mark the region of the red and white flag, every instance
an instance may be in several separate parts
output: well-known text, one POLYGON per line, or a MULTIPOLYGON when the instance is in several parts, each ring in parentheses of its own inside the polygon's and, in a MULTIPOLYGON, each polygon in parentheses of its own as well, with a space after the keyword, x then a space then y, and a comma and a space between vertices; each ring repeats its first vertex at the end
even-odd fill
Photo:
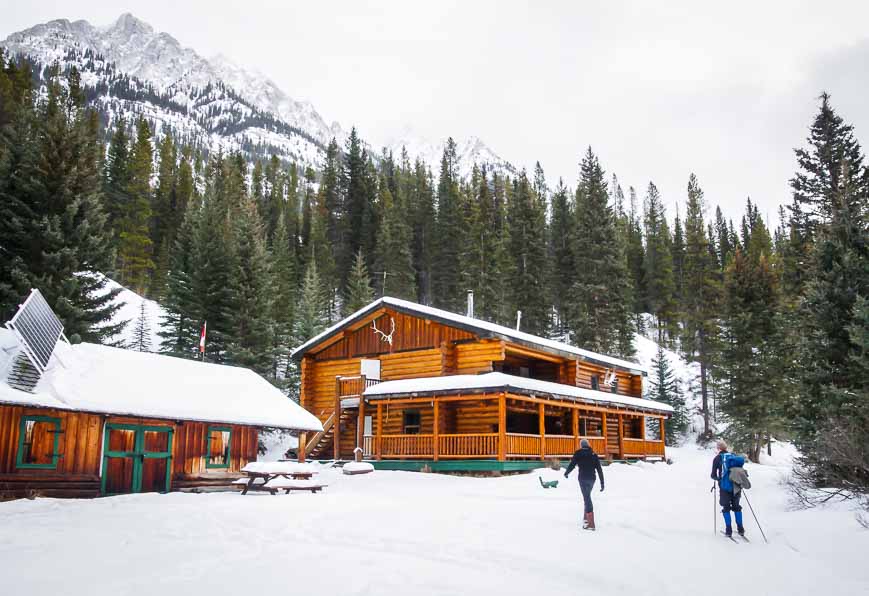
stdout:
POLYGON ((205 350, 206 338, 206 334, 207 320, 202 326, 200 338, 199 347, 200 354, 204 354, 205 350))

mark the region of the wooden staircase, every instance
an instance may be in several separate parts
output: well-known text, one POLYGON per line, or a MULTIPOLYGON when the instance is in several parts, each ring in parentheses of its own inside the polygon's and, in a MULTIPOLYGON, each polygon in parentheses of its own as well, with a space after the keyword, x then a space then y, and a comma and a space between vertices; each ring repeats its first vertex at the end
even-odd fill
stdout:
MULTIPOLYGON (((333 451, 333 441, 334 433, 337 429, 335 423, 335 414, 333 412, 323 425, 323 431, 317 433, 310 438, 306 445, 306 456, 315 459, 332 459, 334 454, 333 451)), ((351 420, 358 416, 358 412, 356 408, 342 408, 339 417, 339 427, 345 425, 351 420)))

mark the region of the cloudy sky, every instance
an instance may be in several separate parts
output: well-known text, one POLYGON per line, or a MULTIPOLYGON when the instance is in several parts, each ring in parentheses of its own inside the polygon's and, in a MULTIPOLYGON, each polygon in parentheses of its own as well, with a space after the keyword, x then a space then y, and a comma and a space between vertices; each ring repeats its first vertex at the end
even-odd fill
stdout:
POLYGON ((830 91, 835 107, 855 126, 858 137, 869 145, 869 28, 869 3, 824 1, 698 3, 669 1, 431 2, 258 2, 83 0, 25 2, 1 0, 0 37, 54 18, 82 19, 105 25, 127 10, 205 56, 222 53, 240 64, 260 69, 296 99, 310 99, 325 119, 356 127, 374 146, 401 135, 409 127, 418 137, 478 136, 505 159, 530 169, 539 159, 553 185, 559 177, 575 186, 578 158, 591 144, 609 173, 615 172, 625 188, 635 185, 641 197, 651 179, 672 208, 683 201, 689 172, 697 173, 711 207, 720 203, 729 215, 737 218, 748 195, 770 216, 789 196, 787 183, 795 165, 792 149, 802 144, 822 89, 830 91))

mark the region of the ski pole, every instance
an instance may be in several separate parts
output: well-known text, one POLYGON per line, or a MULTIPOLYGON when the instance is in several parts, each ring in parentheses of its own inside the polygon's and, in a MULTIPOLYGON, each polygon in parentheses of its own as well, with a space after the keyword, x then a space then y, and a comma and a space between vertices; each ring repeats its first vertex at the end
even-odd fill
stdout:
POLYGON ((746 491, 742 491, 745 495, 746 501, 749 507, 761 533, 764 539, 765 543, 769 543, 755 513, 753 508, 751 504, 746 491))
POLYGON ((716 536, 718 534, 717 529, 717 522, 718 516, 717 518, 716 503, 716 496, 715 492, 716 486, 714 482, 710 491, 713 497, 713 508, 714 532, 716 536))

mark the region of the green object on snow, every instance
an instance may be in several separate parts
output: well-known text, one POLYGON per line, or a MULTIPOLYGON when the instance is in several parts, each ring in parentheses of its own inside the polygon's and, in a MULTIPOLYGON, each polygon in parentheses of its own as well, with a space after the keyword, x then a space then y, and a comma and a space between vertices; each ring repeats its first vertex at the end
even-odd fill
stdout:
POLYGON ((544 481, 543 481, 542 477, 538 476, 541 486, 545 489, 553 488, 557 488, 559 482, 558 480, 544 481))

